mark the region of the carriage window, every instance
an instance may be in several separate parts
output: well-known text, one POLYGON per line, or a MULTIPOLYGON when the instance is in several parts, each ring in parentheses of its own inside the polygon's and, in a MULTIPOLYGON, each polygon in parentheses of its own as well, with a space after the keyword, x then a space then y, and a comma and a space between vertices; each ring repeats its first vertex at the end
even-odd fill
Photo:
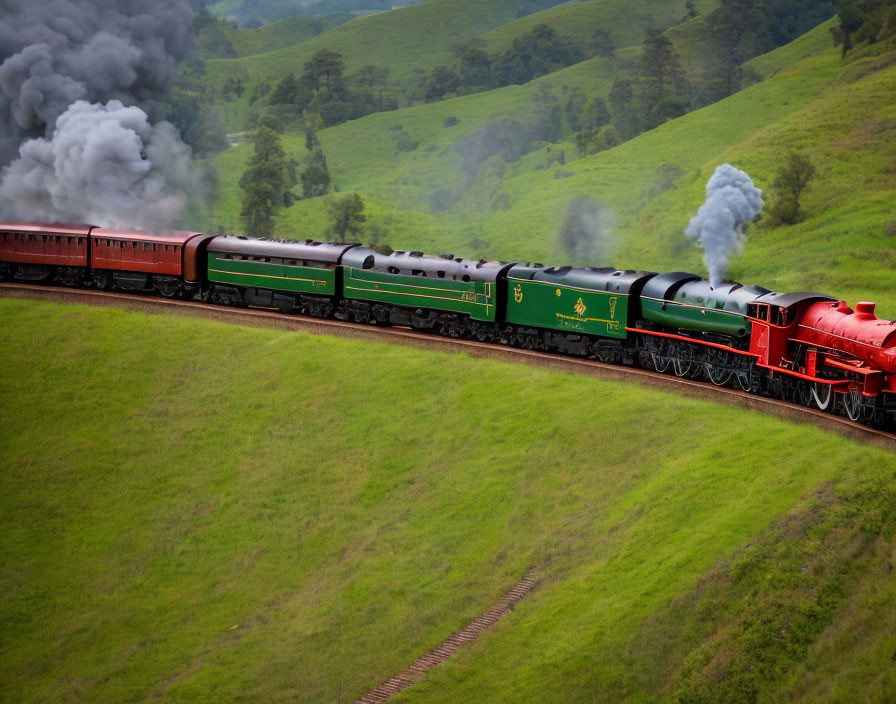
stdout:
POLYGON ((445 271, 438 271, 437 274, 438 278, 445 278, 446 274, 445 271))
POLYGON ((136 242, 132 242, 132 248, 135 249, 137 248, 138 243, 136 242))
POLYGON ((143 245, 143 249, 146 250, 150 250, 152 244, 144 242, 143 245))
POLYGON ((119 244, 120 248, 125 248, 126 244, 124 241, 120 241, 119 244))
POLYGON ((426 275, 425 271, 417 269, 413 269, 415 270, 412 270, 412 274, 416 276, 421 276, 425 277, 426 275))
POLYGON ((462 281, 465 282, 469 282, 470 280, 470 276, 466 274, 465 273, 462 277, 462 281))
POLYGON ((165 245, 164 247, 164 251, 167 252, 169 251, 169 245, 165 245))
POLYGON ((391 267, 388 267, 388 272, 392 274, 397 274, 400 272, 399 268, 393 266, 389 266, 391 267))
POLYGON ((298 261, 293 259, 294 260, 284 260, 284 264, 288 266, 299 266, 298 261))

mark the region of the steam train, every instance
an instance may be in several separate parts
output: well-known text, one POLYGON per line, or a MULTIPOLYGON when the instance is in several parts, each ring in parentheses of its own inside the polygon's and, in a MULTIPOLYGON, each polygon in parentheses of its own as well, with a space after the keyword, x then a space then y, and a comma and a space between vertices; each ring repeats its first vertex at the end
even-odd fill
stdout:
POLYGON ((876 318, 874 303, 859 302, 854 309, 824 293, 784 293, 728 282, 715 288, 695 274, 548 266, 427 255, 414 250, 384 254, 358 244, 269 240, 186 232, 156 234, 79 225, 0 222, 0 278, 152 293, 171 298, 189 298, 229 306, 254 306, 375 325, 407 326, 416 330, 633 365, 800 403, 874 426, 896 430, 896 322, 876 318))

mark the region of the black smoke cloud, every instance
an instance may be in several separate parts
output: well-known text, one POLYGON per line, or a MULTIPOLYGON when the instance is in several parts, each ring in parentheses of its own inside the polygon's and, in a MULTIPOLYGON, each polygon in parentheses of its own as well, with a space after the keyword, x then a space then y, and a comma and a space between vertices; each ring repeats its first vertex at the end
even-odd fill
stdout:
POLYGON ((0 0, 0 165, 10 163, 24 139, 48 135, 61 115, 78 99, 92 102, 118 100, 126 105, 139 107, 153 116, 154 102, 166 93, 178 61, 191 49, 190 25, 193 11, 185 0, 0 0))

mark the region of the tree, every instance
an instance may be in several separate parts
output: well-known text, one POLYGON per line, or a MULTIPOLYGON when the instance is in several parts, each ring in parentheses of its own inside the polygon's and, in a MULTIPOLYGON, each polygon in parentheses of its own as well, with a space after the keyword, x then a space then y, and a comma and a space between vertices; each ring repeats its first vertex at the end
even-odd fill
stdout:
POLYGON ((254 151, 247 169, 243 174, 238 184, 244 192, 243 206, 241 212, 241 217, 250 235, 257 236, 270 236, 273 229, 273 217, 275 209, 285 203, 288 195, 287 184, 289 178, 285 155, 279 135, 268 127, 260 126, 255 131, 252 137, 254 151))
POLYGON ((649 103, 653 104, 671 95, 680 95, 684 78, 684 74, 680 64, 679 56, 674 50, 670 39, 656 30, 648 30, 648 37, 644 45, 640 64, 641 76, 647 81, 643 81, 644 91, 649 103))
POLYGON ((710 29, 715 47, 716 69, 711 77, 707 93, 710 102, 730 95, 740 89, 742 74, 741 64, 748 59, 772 49, 776 44, 771 30, 777 22, 768 5, 758 0, 722 0, 721 6, 710 15, 710 29))
POLYGON ((460 82, 460 78, 457 72, 444 66, 435 66, 423 87, 425 100, 428 101, 439 99, 447 94, 456 92, 460 82))
POLYGON ((245 193, 240 216, 247 231, 251 236, 262 237, 270 237, 273 232, 273 217, 274 207, 271 188, 267 185, 262 183, 254 183, 248 186, 244 186, 245 193))
POLYGON ((389 67, 380 67, 373 65, 366 65, 359 70, 355 75, 355 82, 358 86, 369 90, 378 89, 378 110, 382 111, 384 107, 383 93, 388 84, 389 67))
POLYGON ((549 85, 544 82, 533 95, 532 126, 532 139, 538 141, 559 142, 562 137, 562 113, 556 96, 551 90, 549 85))
POLYGON ((815 177, 816 169, 808 157, 798 152, 790 152, 787 156, 785 162, 777 173, 774 185, 781 195, 771 208, 772 217, 780 223, 793 224, 800 220, 800 198, 808 183, 815 177))
POLYGON ((615 45, 609 33, 604 30, 598 29, 593 33, 591 45, 597 56, 608 58, 613 58, 615 55, 615 45))
POLYGON ((610 94, 610 101, 612 108, 612 122, 622 139, 627 140, 637 136, 641 131, 642 114, 635 106, 635 95, 632 79, 617 79, 612 86, 610 94))
POLYGON ((583 129, 582 119, 587 99, 584 93, 580 89, 575 89, 571 92, 563 109, 570 131, 577 132, 583 129))
POLYGON ((348 235, 356 236, 360 233, 362 225, 366 220, 364 213, 364 204, 359 194, 352 192, 339 199, 331 199, 326 205, 331 218, 331 229, 343 242, 348 235))
POLYGON ((305 129, 305 138, 306 150, 310 152, 319 147, 319 142, 316 134, 324 127, 323 121, 320 114, 307 111, 304 111, 302 115, 303 122, 305 129))
POLYGON ((303 77, 307 79, 317 92, 323 89, 321 85, 329 96, 345 87, 341 80, 344 70, 343 58, 341 54, 324 49, 317 52, 304 66, 305 72, 303 77))
POLYGON ((461 82, 465 85, 474 88, 488 88, 491 84, 491 64, 486 52, 477 48, 470 47, 461 55, 460 72, 461 82))
POLYGON ((308 198, 324 195, 329 192, 329 188, 331 183, 331 178, 325 156, 320 148, 316 148, 311 154, 306 163, 306 167, 302 172, 300 176, 303 190, 303 197, 308 198))

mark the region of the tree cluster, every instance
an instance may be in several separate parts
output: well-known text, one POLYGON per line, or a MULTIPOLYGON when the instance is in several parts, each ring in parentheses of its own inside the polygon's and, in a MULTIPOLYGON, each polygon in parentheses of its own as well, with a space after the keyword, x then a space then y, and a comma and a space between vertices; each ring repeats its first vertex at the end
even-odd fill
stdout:
POLYGON ((377 111, 397 109, 397 101, 383 95, 388 82, 389 69, 370 65, 364 67, 351 77, 345 76, 345 65, 341 54, 327 50, 320 50, 305 64, 303 74, 297 78, 294 74, 288 74, 275 85, 266 96, 250 96, 250 101, 254 103, 264 97, 274 111, 284 117, 296 119, 306 111, 320 115, 325 127, 337 125, 351 119, 356 119, 377 111))
POLYGON ((420 93, 427 102, 441 99, 447 96, 478 92, 513 84, 522 84, 580 61, 584 58, 581 52, 569 38, 556 32, 553 28, 541 23, 525 34, 513 40, 511 47, 500 53, 490 57, 479 42, 472 42, 457 48, 459 63, 453 67, 437 66, 430 73, 423 72, 420 84, 420 93))
POLYGON ((740 89, 745 78, 743 63, 752 58, 791 41, 832 16, 837 8, 837 0, 722 0, 721 6, 709 15, 712 59, 712 69, 695 99, 701 106, 729 96, 740 89))
POLYGON ((896 34, 896 0, 841 0, 838 16, 838 26, 833 29, 835 45, 842 45, 844 57, 855 46, 875 43, 896 34))

